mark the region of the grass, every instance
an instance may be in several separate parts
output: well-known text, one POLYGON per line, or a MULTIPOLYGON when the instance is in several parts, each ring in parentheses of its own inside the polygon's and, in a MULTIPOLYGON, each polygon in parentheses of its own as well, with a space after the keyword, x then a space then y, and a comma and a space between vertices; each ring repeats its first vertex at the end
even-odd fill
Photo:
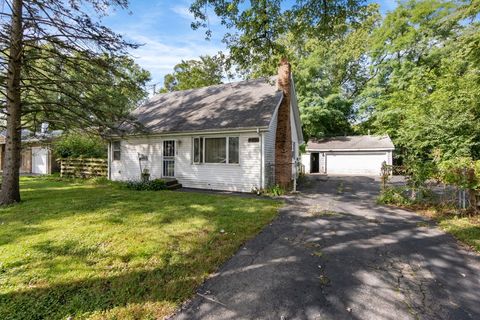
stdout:
POLYGON ((255 236, 276 214, 281 203, 270 200, 215 195, 161 191, 132 191, 107 183, 90 183, 47 178, 25 178, 21 179, 22 204, 0 209, 0 319, 158 319, 170 314, 184 301, 193 295, 197 286, 226 260, 248 239, 255 236))
MULTIPOLYGON (((480 252, 480 215, 469 215, 465 212, 454 208, 429 201, 419 203, 411 200, 406 194, 406 187, 388 187, 383 190, 377 200, 378 204, 392 205, 397 207, 404 208, 415 211, 436 221, 440 227, 444 231, 453 235, 456 239, 465 244, 474 250, 480 252)), ((426 196, 432 197, 427 191, 426 196)))
POLYGON ((470 247, 475 251, 480 252, 480 216, 460 216, 449 212, 441 208, 431 208, 427 209, 416 210, 420 213, 434 219, 443 230, 453 235, 457 239, 470 247))

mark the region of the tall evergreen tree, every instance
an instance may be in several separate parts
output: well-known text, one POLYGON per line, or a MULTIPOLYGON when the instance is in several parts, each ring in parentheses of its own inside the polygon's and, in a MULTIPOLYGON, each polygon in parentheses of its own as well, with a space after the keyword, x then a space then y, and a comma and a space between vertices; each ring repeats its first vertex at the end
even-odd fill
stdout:
POLYGON ((36 113, 47 121, 61 121, 70 127, 111 126, 118 118, 117 110, 124 114, 123 108, 113 108, 104 103, 100 104, 102 89, 111 90, 111 86, 122 82, 122 86, 131 86, 136 90, 138 85, 134 75, 137 71, 128 68, 118 68, 122 56, 131 48, 136 48, 135 44, 127 42, 108 28, 93 20, 91 12, 96 12, 99 16, 105 14, 110 7, 115 6, 123 8, 127 7, 127 0, 10 0, 4 2, 0 23, 0 40, 1 45, 0 70, 5 100, 2 101, 6 124, 6 139, 5 162, 0 197, 0 204, 9 204, 20 201, 19 182, 20 151, 21 145, 20 130, 27 120, 31 121, 36 113))

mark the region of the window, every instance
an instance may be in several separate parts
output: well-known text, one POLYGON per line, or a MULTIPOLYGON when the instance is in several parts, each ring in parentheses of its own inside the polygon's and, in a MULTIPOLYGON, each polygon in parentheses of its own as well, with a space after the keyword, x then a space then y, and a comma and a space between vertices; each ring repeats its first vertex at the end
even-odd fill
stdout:
POLYGON ((239 164, 239 137, 223 137, 207 138, 197 137, 193 139, 193 163, 197 164, 204 163, 220 163, 239 164))
POLYGON ((239 162, 239 138, 237 137, 229 137, 228 140, 228 149, 229 151, 228 162, 232 164, 238 164, 239 162))
POLYGON ((226 138, 205 138, 205 163, 227 163, 226 150, 226 138))
POLYGON ((203 162, 203 138, 194 138, 194 144, 193 149, 194 158, 193 162, 197 164, 203 162))
POLYGON ((113 160, 121 160, 121 142, 119 141, 113 141, 112 144, 112 146, 113 160))

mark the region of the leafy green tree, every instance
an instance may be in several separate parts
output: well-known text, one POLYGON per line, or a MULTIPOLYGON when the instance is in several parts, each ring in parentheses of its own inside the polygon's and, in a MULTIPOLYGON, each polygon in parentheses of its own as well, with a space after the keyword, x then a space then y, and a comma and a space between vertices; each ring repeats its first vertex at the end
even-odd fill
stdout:
POLYGON ((221 0, 195 0, 190 8, 196 20, 192 25, 193 29, 206 28, 207 37, 211 36, 212 32, 209 28, 208 19, 208 8, 212 8, 214 13, 219 17, 221 22, 229 30, 222 39, 229 49, 229 55, 227 61, 227 70, 234 65, 240 74, 249 75, 271 75, 281 58, 290 58, 288 48, 281 40, 291 34, 291 39, 300 44, 311 38, 325 39, 336 33, 336 28, 345 23, 356 23, 367 5, 365 0, 338 0, 334 1, 322 0, 299 0, 295 1, 265 0, 234 1, 228 2, 221 0))
POLYGON ((164 78, 164 86, 161 90, 161 92, 167 92, 191 89, 214 85, 222 83, 223 73, 223 58, 220 56, 211 56, 207 55, 205 56, 201 56, 199 60, 182 60, 180 64, 175 65, 173 73, 167 74, 164 78))
POLYGON ((79 132, 70 132, 63 135, 53 143, 53 151, 56 158, 67 158, 71 157, 75 158, 79 157, 94 158, 107 158, 107 145, 105 141, 97 135, 81 133, 79 132))
POLYGON ((468 19, 476 16, 480 11, 479 2, 423 0, 400 3, 397 9, 387 15, 382 24, 375 32, 372 38, 371 55, 374 78, 362 92, 362 108, 369 120, 364 127, 379 133, 388 133, 401 152, 402 158, 419 161, 431 160, 434 154, 445 160, 460 157, 472 157, 476 159, 480 157, 480 71, 478 62, 479 26, 478 19, 468 19))
POLYGON ((370 79, 370 75, 368 62, 369 58, 367 54, 369 49, 371 34, 377 25, 380 18, 377 5, 370 5, 364 9, 360 19, 356 19, 355 23, 349 23, 338 26, 338 32, 324 40, 313 38, 302 44, 302 50, 292 50, 303 53, 294 58, 295 72, 295 81, 302 118, 305 137, 321 138, 325 136, 349 134, 353 132, 352 124, 355 120, 356 114, 355 106, 357 98, 370 79))
POLYGON ((207 27, 205 6, 212 6, 224 25, 233 30, 225 35, 224 40, 229 49, 227 66, 236 65, 237 72, 247 77, 269 76, 275 73, 279 59, 286 57, 293 64, 297 95, 302 115, 304 133, 306 137, 321 137, 352 132, 351 123, 355 115, 354 100, 368 80, 367 50, 368 38, 380 17, 377 5, 367 5, 365 1, 300 1, 294 2, 262 0, 231 2, 196 0, 191 9, 197 19, 194 28, 207 27))

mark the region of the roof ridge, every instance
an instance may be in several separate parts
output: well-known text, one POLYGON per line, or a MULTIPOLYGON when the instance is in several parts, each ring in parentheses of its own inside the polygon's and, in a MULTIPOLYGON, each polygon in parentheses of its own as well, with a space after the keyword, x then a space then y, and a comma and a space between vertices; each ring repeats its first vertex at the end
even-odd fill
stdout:
POLYGON ((268 77, 263 77, 251 79, 246 79, 238 81, 223 83, 212 85, 196 88, 195 88, 180 90, 165 92, 155 94, 148 100, 152 99, 169 94, 187 93, 199 90, 204 90, 210 88, 217 88, 223 86, 240 84, 244 83, 271 79, 276 78, 276 76, 272 76, 268 77))

